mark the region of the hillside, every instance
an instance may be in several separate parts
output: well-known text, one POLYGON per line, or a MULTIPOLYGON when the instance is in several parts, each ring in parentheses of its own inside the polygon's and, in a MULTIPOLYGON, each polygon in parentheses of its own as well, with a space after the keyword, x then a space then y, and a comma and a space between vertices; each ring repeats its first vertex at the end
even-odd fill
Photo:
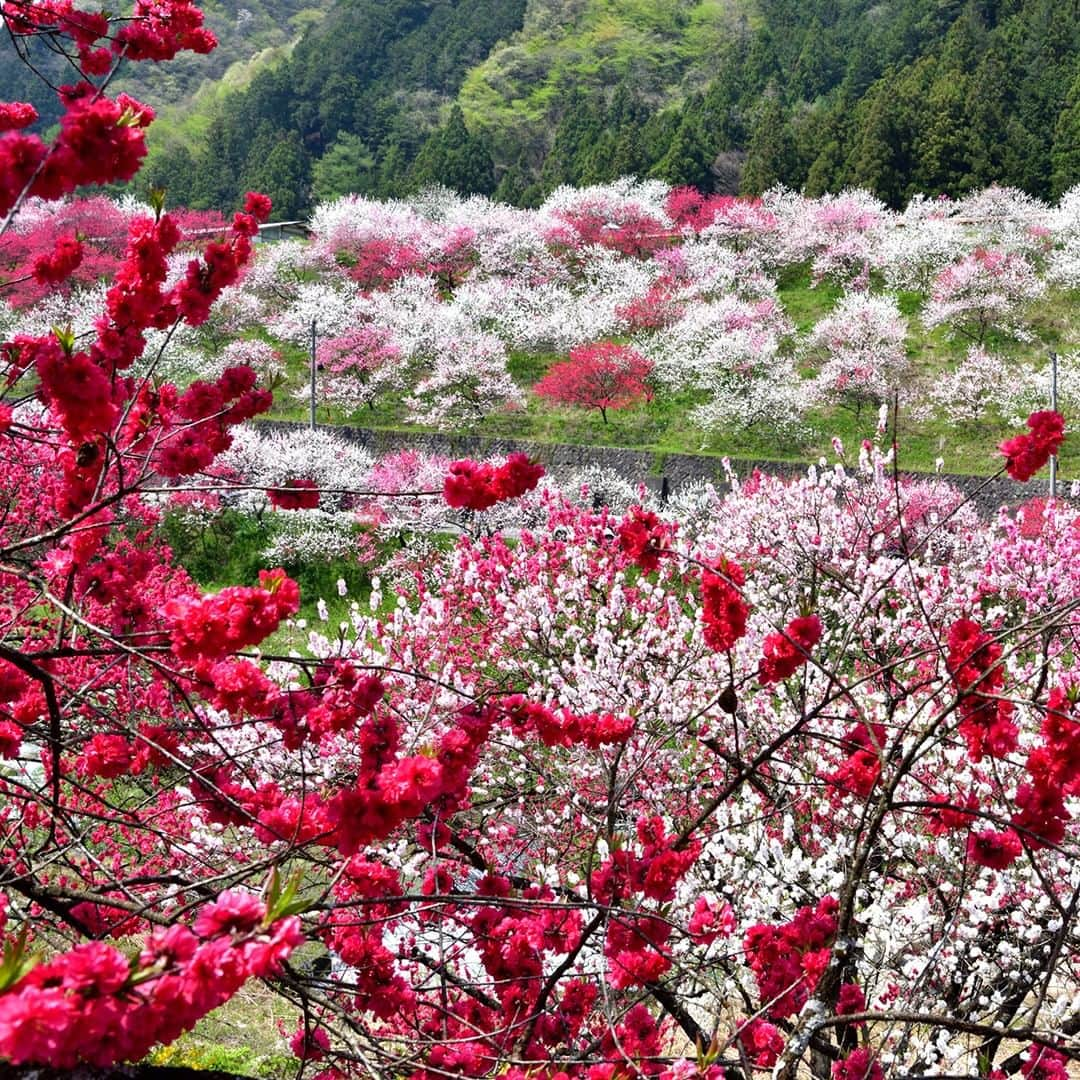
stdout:
MULTIPOLYGON (((757 193, 778 182, 815 194, 862 185, 897 207, 916 192, 957 194, 998 182, 1054 198, 1080 178, 1080 0, 339 0, 323 9, 302 6, 310 0, 211 0, 207 17, 223 42, 216 53, 141 73, 128 88, 164 111, 152 135, 151 159, 139 183, 169 188, 171 200, 207 208, 233 205, 252 186, 271 192, 280 216, 297 216, 319 201, 351 191, 390 198, 435 183, 533 206, 558 185, 601 183, 630 173, 714 191, 757 193)), ((0 62, 0 94, 20 96, 22 67, 0 62)))
POLYGON ((998 181, 1044 196, 1056 195, 1080 178, 1080 5, 1077 0, 669 0, 454 0, 450 2, 343 0, 305 34, 292 57, 220 104, 204 147, 192 160, 186 147, 160 154, 150 173, 199 206, 235 200, 245 187, 259 181, 288 213, 348 190, 391 197, 435 182, 533 205, 557 185, 604 182, 624 174, 648 175, 709 190, 759 192, 779 181, 814 194, 851 185, 866 186, 895 206, 917 191, 958 193, 998 181))
MULTIPOLYGON (((124 67, 114 85, 169 115, 169 106, 178 106, 176 116, 187 111, 196 99, 206 100, 231 70, 240 70, 260 58, 263 62, 302 36, 306 28, 323 17, 321 8, 309 0, 207 0, 200 4, 207 24, 218 38, 218 47, 207 56, 184 52, 167 64, 146 63, 124 67)), ((47 120, 59 118, 57 98, 25 64, 17 62, 11 38, 0 38, 0 100, 31 100, 47 120)), ((44 41, 23 41, 33 65, 55 84, 69 83, 75 80, 75 72, 65 61, 47 48, 44 41)))

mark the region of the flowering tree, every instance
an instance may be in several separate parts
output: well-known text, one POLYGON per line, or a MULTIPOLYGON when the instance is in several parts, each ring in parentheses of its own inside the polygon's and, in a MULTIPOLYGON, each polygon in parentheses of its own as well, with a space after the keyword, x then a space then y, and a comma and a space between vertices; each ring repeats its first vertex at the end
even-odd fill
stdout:
POLYGON ((981 346, 992 327, 1023 338, 1022 314, 1024 305, 1040 296, 1045 287, 1026 258, 998 249, 980 248, 942 271, 935 279, 930 298, 923 311, 923 322, 929 328, 947 323, 956 333, 981 346))
POLYGON ((706 431, 729 427, 750 428, 756 425, 791 434, 797 431, 811 397, 790 356, 781 349, 782 339, 791 332, 791 324, 777 301, 769 296, 752 302, 728 295, 721 299, 691 305, 683 319, 642 342, 643 351, 655 362, 658 380, 674 389, 689 388, 706 392, 709 399, 690 413, 691 420, 706 431))
POLYGON ((622 409, 653 397, 649 381, 653 364, 631 347, 610 342, 602 342, 571 350, 568 360, 554 364, 547 373, 534 387, 534 392, 540 396, 559 403, 598 410, 606 424, 608 409, 622 409))
POLYGON ((402 386, 401 355, 385 328, 361 324, 346 331, 343 335, 326 339, 319 343, 316 355, 320 376, 320 396, 323 400, 353 408, 364 404, 373 409, 376 398, 384 391, 402 386))
POLYGON ((906 348, 907 322, 901 313, 894 297, 857 292, 844 295, 833 310, 815 326, 809 337, 808 346, 824 355, 824 361, 816 379, 817 392, 826 400, 850 409, 858 416, 866 404, 879 405, 900 384, 908 367, 906 348))
POLYGON ((972 345, 957 368, 938 377, 928 394, 930 403, 952 422, 959 425, 974 424, 984 417, 992 407, 1004 414, 1030 392, 1033 373, 1025 368, 1010 367, 1001 356, 987 352, 984 348, 972 345))

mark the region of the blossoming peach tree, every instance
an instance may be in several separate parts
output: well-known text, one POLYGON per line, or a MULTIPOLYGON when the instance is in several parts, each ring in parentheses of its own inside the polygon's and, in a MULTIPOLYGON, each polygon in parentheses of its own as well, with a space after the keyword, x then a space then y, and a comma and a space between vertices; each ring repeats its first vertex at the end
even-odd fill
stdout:
MULTIPOLYGON (((948 487, 901 482, 873 445, 859 464, 788 483, 755 475, 679 523, 637 506, 622 516, 547 498, 543 523, 510 539, 482 530, 421 566, 388 616, 378 588, 333 639, 313 634, 306 655, 275 655, 267 639, 300 608, 299 588, 281 569, 207 595, 175 563, 157 531, 157 495, 206 485, 236 426, 265 410, 271 399, 244 365, 181 389, 159 378, 145 336, 203 322, 221 290, 241 277, 267 200, 251 194, 244 211, 177 274, 167 272, 181 229, 165 209, 135 218, 92 334, 20 335, 2 344, 0 519, 0 1064, 66 1066, 134 1061, 179 1035, 255 977, 298 1006, 292 1050, 323 1077, 704 1078, 803 1075, 859 1080, 922 1072, 1064 1080, 1080 1052, 1080 865, 1076 819, 1080 794, 1080 683, 1075 674, 1080 573, 1080 522, 1063 503, 986 524, 948 487), (305 938, 329 951, 328 969, 304 967, 294 952, 305 938)), ((147 108, 106 91, 116 64, 212 46, 197 9, 177 0, 139 1, 130 20, 83 12, 68 2, 5 2, 0 10, 11 33, 67 47, 83 78, 60 92, 65 114, 52 144, 29 132, 34 110, 17 102, 0 107, 0 210, 8 227, 29 196, 54 200, 84 184, 130 177, 143 157, 147 108)), ((425 497, 478 516, 535 488, 543 470, 518 454, 500 463, 454 462, 425 497)), ((1014 478, 1031 478, 1063 442, 1063 418, 1039 412, 1000 449, 1014 478)), ((61 287, 80 261, 79 237, 61 237, 32 272, 40 286, 61 287)), ((294 477, 269 493, 281 509, 317 507, 324 494, 312 477, 294 477)))

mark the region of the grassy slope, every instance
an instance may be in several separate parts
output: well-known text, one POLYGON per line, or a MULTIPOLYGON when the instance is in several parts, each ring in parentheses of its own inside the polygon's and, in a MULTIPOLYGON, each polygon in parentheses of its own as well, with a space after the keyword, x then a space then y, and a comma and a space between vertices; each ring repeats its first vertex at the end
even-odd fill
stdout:
MULTIPOLYGON (((605 425, 597 412, 551 406, 529 393, 524 411, 487 416, 475 429, 476 434, 575 444, 631 447, 662 453, 698 453, 770 460, 813 461, 823 455, 832 459, 830 439, 836 434, 853 451, 864 437, 872 437, 877 413, 870 407, 858 417, 843 408, 819 409, 810 415, 807 437, 799 442, 783 441, 765 431, 722 431, 708 437, 686 423, 686 412, 702 399, 691 392, 659 395, 652 403, 609 414, 605 425)), ((938 457, 943 458, 945 471, 985 474, 996 468, 994 447, 1013 430, 1007 418, 988 420, 965 430, 938 419, 917 424, 900 413, 901 466, 931 472, 938 457)), ((1026 344, 1006 338, 991 339, 988 347, 1018 362, 1044 363, 1047 347, 1066 353, 1080 348, 1080 322, 1075 318, 1080 292, 1053 291, 1028 313, 1036 344, 1026 344)), ((925 385, 938 373, 954 367, 967 352, 967 342, 949 336, 943 327, 929 333, 913 317, 907 344, 915 378, 925 385)), ((787 273, 780 281, 780 297, 801 334, 807 330, 831 308, 840 290, 827 284, 812 288, 807 269, 787 273)), ((321 420, 391 430, 423 430, 406 424, 403 404, 388 400, 353 412, 321 407, 321 420)), ((288 383, 277 393, 274 414, 279 419, 306 420, 307 407, 291 397, 292 388, 306 383, 308 358, 303 350, 286 347, 291 373, 288 383)), ((527 391, 560 356, 516 353, 510 357, 510 374, 527 391)), ((1080 475, 1080 439, 1067 440, 1061 456, 1062 475, 1070 478, 1080 475)), ((910 314, 917 310, 919 296, 902 293, 901 306, 910 314)))
POLYGON ((458 98, 471 127, 486 131, 499 146, 536 138, 557 99, 570 87, 587 90, 613 84, 629 74, 658 105, 677 99, 706 82, 717 45, 724 38, 742 0, 532 0, 521 32, 467 74, 458 98))

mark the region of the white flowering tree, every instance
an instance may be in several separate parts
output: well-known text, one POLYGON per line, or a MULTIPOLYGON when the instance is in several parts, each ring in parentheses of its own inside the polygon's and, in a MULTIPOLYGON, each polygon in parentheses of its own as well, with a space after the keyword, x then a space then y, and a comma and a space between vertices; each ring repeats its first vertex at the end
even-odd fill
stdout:
POLYGON ((866 405, 876 406, 888 398, 891 392, 900 388, 910 368, 906 350, 907 321, 900 311, 895 297, 887 294, 872 295, 866 292, 850 292, 843 295, 834 309, 813 328, 805 345, 810 354, 821 359, 820 369, 814 381, 814 392, 824 401, 850 410, 859 416, 866 405))

